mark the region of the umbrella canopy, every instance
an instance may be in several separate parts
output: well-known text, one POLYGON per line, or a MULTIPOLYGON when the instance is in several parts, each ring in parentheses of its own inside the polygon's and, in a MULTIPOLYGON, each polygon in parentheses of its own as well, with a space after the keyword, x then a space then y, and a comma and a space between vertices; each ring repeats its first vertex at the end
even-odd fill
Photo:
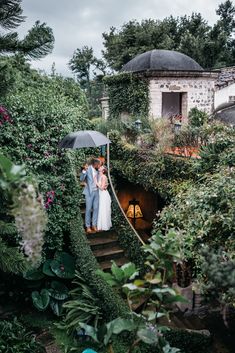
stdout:
POLYGON ((86 130, 84 131, 79 131, 71 133, 64 137, 62 141, 59 144, 59 148, 68 148, 77 149, 87 147, 97 147, 110 144, 111 142, 106 136, 101 133, 97 131, 86 130))

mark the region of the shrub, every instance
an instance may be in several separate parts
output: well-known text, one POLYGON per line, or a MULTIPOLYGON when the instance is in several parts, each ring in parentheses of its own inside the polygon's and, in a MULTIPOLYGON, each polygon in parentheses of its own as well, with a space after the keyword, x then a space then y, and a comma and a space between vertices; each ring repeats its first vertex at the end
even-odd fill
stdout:
POLYGON ((153 138, 154 145, 154 149, 159 152, 164 152, 166 148, 171 146, 173 142, 174 138, 174 134, 170 120, 163 118, 157 118, 159 119, 154 119, 150 120, 150 125, 152 138, 153 138))
POLYGON ((19 320, 16 318, 10 321, 8 320, 2 320, 0 323, 0 353, 33 353, 31 352, 38 353, 46 352, 45 351, 40 344, 36 342, 35 337, 29 332, 25 328, 19 320))
POLYGON ((191 159, 181 158, 176 158, 173 156, 161 154, 157 154, 148 149, 140 149, 135 146, 125 144, 121 139, 118 133, 113 132, 111 136, 112 141, 111 148, 111 162, 113 170, 113 175, 118 177, 120 175, 131 182, 137 184, 141 185, 147 190, 152 190, 158 193, 165 201, 169 202, 173 196, 177 194, 178 191, 185 182, 186 183, 195 178, 195 174, 193 168, 195 161, 191 159))
POLYGON ((205 179, 203 184, 199 182, 189 187, 187 191, 181 193, 175 198, 174 202, 163 210, 159 224, 156 224, 156 228, 167 229, 171 227, 178 229, 185 242, 184 246, 186 257, 193 256, 197 257, 197 252, 203 245, 207 244, 211 247, 215 248, 224 247, 228 244, 228 250, 234 251, 234 244, 232 235, 235 230, 234 226, 235 194, 235 183, 234 172, 225 170, 212 176, 209 176, 205 179))
POLYGON ((171 345, 175 347, 179 348, 181 353, 197 353, 200 349, 200 353, 212 353, 212 351, 211 338, 205 335, 199 333, 195 333, 182 330, 173 329, 165 333, 165 337, 170 344, 171 345))
POLYGON ((189 124, 192 126, 197 127, 199 127, 203 125, 207 122, 208 116, 204 111, 200 111, 197 107, 191 109, 188 115, 189 124))
POLYGON ((57 250, 62 250, 69 233, 68 224, 75 214, 80 194, 75 175, 75 165, 81 162, 84 154, 75 152, 71 153, 58 150, 58 143, 68 132, 89 127, 89 122, 84 118, 86 111, 86 105, 81 90, 77 89, 76 95, 68 84, 60 78, 40 75, 34 71, 27 72, 23 69, 16 72, 18 80, 13 90, 5 97, 5 105, 10 109, 12 122, 2 125, 0 131, 1 149, 17 163, 24 164, 28 173, 32 173, 38 178, 39 186, 48 215, 48 225, 45 237, 45 245, 44 249, 46 253, 57 250), (75 103, 75 96, 80 104, 75 103), (80 94, 80 103, 78 99, 80 94))

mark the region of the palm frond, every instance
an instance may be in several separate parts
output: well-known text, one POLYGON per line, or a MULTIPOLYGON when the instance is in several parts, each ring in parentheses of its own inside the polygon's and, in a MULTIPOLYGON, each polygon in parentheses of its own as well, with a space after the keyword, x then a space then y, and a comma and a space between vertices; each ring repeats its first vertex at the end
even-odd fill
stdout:
POLYGON ((10 273, 19 274, 27 270, 27 264, 26 260, 24 256, 17 247, 11 247, 7 246, 0 238, 0 269, 4 272, 10 273))
POLYGON ((10 235, 15 234, 17 230, 14 224, 12 223, 7 223, 5 222, 0 220, 0 235, 10 235))

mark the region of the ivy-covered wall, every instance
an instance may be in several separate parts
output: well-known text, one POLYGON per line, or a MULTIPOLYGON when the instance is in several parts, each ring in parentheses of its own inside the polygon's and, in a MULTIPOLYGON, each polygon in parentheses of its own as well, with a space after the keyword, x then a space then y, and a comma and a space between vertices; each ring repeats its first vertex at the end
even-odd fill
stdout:
POLYGON ((117 179, 119 175, 133 183, 141 185, 147 190, 152 190, 160 195, 165 202, 169 202, 179 191, 182 188, 187 188, 187 184, 191 182, 195 177, 195 173, 193 168, 195 161, 191 159, 176 157, 165 154, 157 154, 153 151, 142 149, 132 145, 126 144, 122 141, 118 133, 113 133, 111 137, 112 142, 111 149, 112 174, 116 175, 117 179))
MULTIPOLYGON (((82 104, 76 106, 70 97, 66 97, 57 78, 47 78, 33 73, 28 75, 27 85, 20 80, 19 88, 16 81, 15 89, 10 92, 6 97, 4 102, 9 111, 12 119, 1 124, 0 129, 0 144, 1 150, 13 160, 16 164, 25 164, 28 174, 32 173, 36 176, 44 205, 48 214, 48 222, 45 237, 45 244, 44 248, 46 253, 62 250, 69 233, 68 223, 76 215, 76 202, 79 198, 79 192, 76 182, 73 166, 77 157, 79 158, 77 164, 82 158, 76 152, 70 153, 58 149, 58 142, 69 132, 89 126, 89 122, 84 117, 87 108, 82 104)), ((18 76, 27 74, 18 72, 18 76)), ((79 95, 83 96, 81 90, 79 95)))
POLYGON ((111 119, 120 117, 120 114, 124 112, 128 113, 133 116, 144 117, 148 116, 149 108, 149 83, 147 79, 139 77, 137 75, 130 73, 121 73, 116 75, 104 78, 104 82, 107 88, 107 94, 109 98, 109 115, 111 119))

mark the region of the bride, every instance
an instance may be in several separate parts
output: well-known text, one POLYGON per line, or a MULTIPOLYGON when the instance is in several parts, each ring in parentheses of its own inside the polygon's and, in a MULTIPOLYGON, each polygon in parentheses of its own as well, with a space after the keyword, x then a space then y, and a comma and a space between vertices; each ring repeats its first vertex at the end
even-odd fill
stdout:
POLYGON ((99 189, 99 204, 98 219, 97 226, 98 230, 108 231, 111 227, 112 226, 111 217, 111 198, 109 193, 107 189, 108 185, 107 170, 103 165, 99 169, 99 177, 97 182, 96 183, 99 189))

